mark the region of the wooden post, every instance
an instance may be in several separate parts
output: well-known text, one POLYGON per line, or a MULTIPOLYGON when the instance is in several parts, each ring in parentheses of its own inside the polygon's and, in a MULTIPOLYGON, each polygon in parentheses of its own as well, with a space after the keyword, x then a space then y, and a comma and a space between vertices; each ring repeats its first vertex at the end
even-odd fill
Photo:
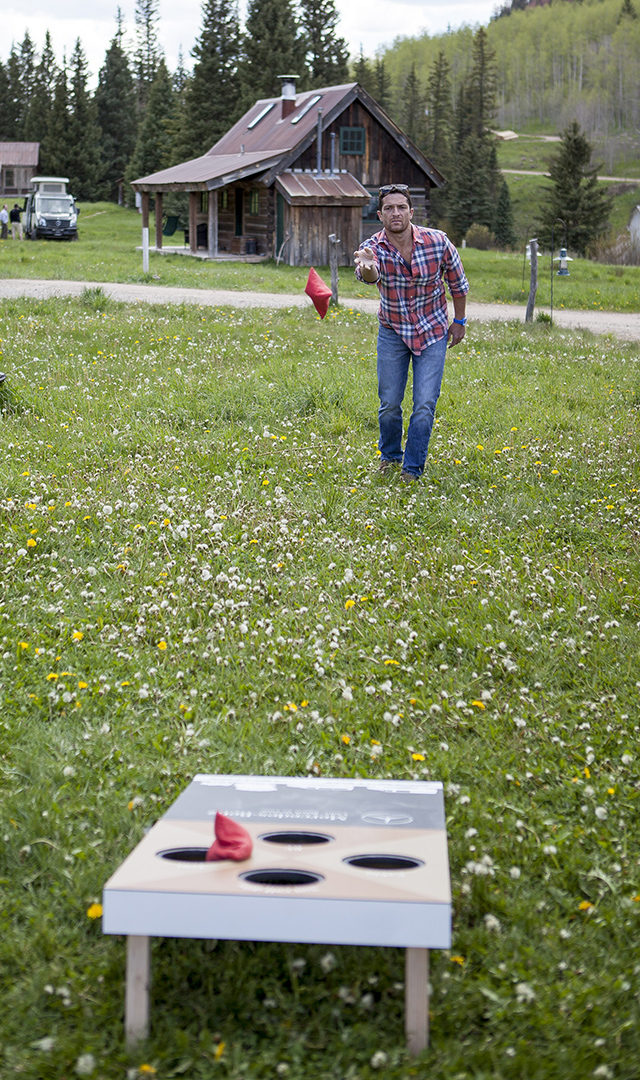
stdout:
POLYGON ((338 272, 337 247, 340 243, 340 239, 336 238, 335 234, 330 234, 328 238, 329 244, 329 257, 331 278, 332 300, 333 304, 337 306, 339 301, 338 294, 338 272))
POLYGON ((199 191, 189 191, 189 244, 191 253, 197 254, 197 210, 199 203, 199 191))
POLYGON ((218 253, 218 194, 217 190, 209 191, 208 214, 208 256, 212 259, 216 257, 218 253))
POLYGON ((407 948, 405 955, 405 1032, 408 1052, 416 1056, 428 1046, 429 1038, 429 950, 421 948, 407 948))
POLYGON ((163 240, 163 196, 161 192, 156 192, 155 201, 155 246, 158 251, 162 250, 163 240))
POLYGON ((531 323, 533 319, 533 313, 534 311, 538 277, 537 256, 538 248, 537 239, 530 239, 531 268, 530 289, 526 310, 525 319, 525 323, 531 323))
POLYGON ((150 937, 129 935, 127 941, 126 987, 125 1000, 125 1035, 127 1048, 131 1049, 139 1042, 147 1039, 149 1034, 149 995, 150 973, 150 937))
POLYGON ((143 265, 143 273, 149 273, 149 192, 143 192, 141 200, 142 222, 142 243, 143 265))

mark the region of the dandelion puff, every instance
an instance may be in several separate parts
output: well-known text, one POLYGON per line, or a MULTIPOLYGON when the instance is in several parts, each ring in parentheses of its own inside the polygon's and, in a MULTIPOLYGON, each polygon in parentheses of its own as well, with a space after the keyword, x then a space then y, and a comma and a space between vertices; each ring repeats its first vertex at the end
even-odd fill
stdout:
POLYGON ((606 808, 601 806, 595 807, 595 815, 598 820, 603 820, 607 818, 608 812, 606 808))
POLYGON ((515 986, 515 991, 518 1003, 523 1004, 528 1004, 535 1000, 536 996, 535 992, 530 985, 524 982, 520 982, 515 986))
POLYGON ((330 973, 337 965, 337 961, 335 956, 332 952, 328 952, 320 958, 319 965, 323 973, 326 974, 330 973))

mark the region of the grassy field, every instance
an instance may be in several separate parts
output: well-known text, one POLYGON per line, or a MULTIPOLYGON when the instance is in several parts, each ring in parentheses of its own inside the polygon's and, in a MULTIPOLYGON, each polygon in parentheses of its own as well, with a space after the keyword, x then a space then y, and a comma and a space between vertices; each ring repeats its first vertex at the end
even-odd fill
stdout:
POLYGON ((3 1080, 68 1080, 71 1076, 262 1080, 407 1080, 571 1080, 637 1077, 640 889, 638 803, 640 384, 636 349, 610 341, 515 324, 474 328, 449 360, 425 479, 412 488, 376 473, 375 319, 342 310, 321 324, 310 312, 259 313, 118 307, 87 299, 2 305, 3 366, 13 374, 0 390, 2 715, 0 719, 2 1024, 0 1070, 3 1080), (454 949, 432 954, 432 1046, 415 1062, 406 1060, 402 1035, 403 965, 401 951, 171 940, 153 942, 153 1034, 136 1054, 126 1054, 122 1030, 124 941, 102 936, 98 905, 106 878, 197 771, 438 779, 445 783, 454 904, 454 949))
MULTIPOLYGON (((140 217, 137 213, 107 203, 85 206, 81 217, 80 239, 77 243, 45 242, 0 242, 0 277, 127 282, 144 284, 296 294, 303 293, 308 273, 305 267, 276 266, 274 261, 256 264, 226 262, 210 263, 179 256, 150 255, 150 274, 144 275, 141 268, 141 253, 135 249, 140 240, 140 217)), ((631 312, 640 311, 640 267, 611 267, 585 260, 576 260, 572 265, 570 279, 554 279, 554 304, 577 309, 598 309, 631 312)), ((471 299, 486 302, 524 303, 528 294, 528 269, 523 290, 522 263, 524 252, 509 255, 466 249, 464 259, 471 286, 471 299)), ((531 208, 537 205, 542 178, 510 177, 517 229, 524 235, 534 235, 529 228, 537 219, 531 208)), ((358 284, 351 267, 340 267, 340 294, 343 299, 360 296, 376 297, 376 289, 358 284)), ((549 257, 541 260, 538 302, 543 307, 549 304, 549 257)), ((328 281, 328 268, 320 268, 328 281)))

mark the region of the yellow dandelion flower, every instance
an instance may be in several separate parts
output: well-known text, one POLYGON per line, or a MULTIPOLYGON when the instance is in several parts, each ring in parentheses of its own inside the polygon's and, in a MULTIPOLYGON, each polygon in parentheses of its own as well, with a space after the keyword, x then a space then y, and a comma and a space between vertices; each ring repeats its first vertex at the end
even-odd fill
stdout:
POLYGON ((345 609, 349 610, 350 609, 354 606, 355 606, 355 601, 352 599, 348 599, 345 603, 345 609))
POLYGON ((463 966, 465 962, 465 958, 459 955, 455 955, 450 957, 450 961, 459 965, 463 966))
POLYGON ((47 675, 47 681, 49 681, 56 680, 58 677, 58 673, 57 673, 52 672, 47 675))
POLYGON ((72 639, 77 641, 81 641, 83 639, 84 635, 85 634, 81 631, 74 631, 72 635, 72 639))
POLYGON ((91 919, 96 919, 101 917, 103 912, 102 904, 94 903, 88 907, 86 915, 91 919))
POLYGON ((399 666, 399 662, 397 660, 391 659, 387 659, 383 662, 385 666, 392 665, 399 666))
POLYGON ((412 756, 412 760, 417 762, 421 762, 425 760, 425 755, 424 755, 420 753, 414 753, 410 756, 412 756))
POLYGON ((158 642, 157 647, 159 650, 164 651, 167 649, 167 644, 165 640, 162 640, 158 642))
POLYGON ((346 745, 350 745, 351 738, 349 735, 343 734, 341 737, 341 741, 346 745))
POLYGON ((27 547, 34 547, 36 546, 36 542, 33 538, 29 538, 27 542, 27 547))
POLYGON ((78 688, 80 689, 84 689, 88 688, 88 683, 84 681, 80 681, 78 684, 78 688))
POLYGON ((473 700, 470 704, 482 710, 483 710, 487 707, 485 705, 482 701, 478 700, 473 700))
POLYGON ((156 1068, 149 1064, 143 1063, 145 1064, 140 1065, 138 1070, 141 1075, 155 1075, 157 1071, 156 1068))
POLYGON ((265 478, 262 482, 262 486, 268 486, 270 481, 268 480, 270 479, 265 478))
POLYGON ((217 1046, 213 1057, 217 1060, 221 1058, 224 1052, 226 1043, 220 1042, 217 1046))
POLYGON ((579 910, 586 911, 591 909, 595 906, 591 902, 584 900, 579 905, 579 910))
POLYGON ((301 701, 301 706, 302 708, 307 707, 309 703, 307 699, 303 699, 305 700, 301 701))
POLYGON ((591 776, 590 771, 588 767, 585 767, 583 771, 584 775, 586 779, 590 779, 591 776))
POLYGON ((293 702, 289 702, 288 704, 288 708, 289 710, 294 712, 298 711, 298 709, 297 705, 293 702))
POLYGON ((28 649, 29 647, 29 643, 22 641, 24 642, 19 642, 19 646, 23 651, 28 649))

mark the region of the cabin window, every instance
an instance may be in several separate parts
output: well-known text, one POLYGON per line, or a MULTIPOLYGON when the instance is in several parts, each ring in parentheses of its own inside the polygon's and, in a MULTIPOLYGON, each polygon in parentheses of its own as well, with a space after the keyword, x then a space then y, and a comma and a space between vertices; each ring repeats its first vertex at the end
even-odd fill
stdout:
POLYGON ((340 153, 347 155, 362 155, 365 151, 365 127, 340 127, 340 153))
POLYGON ((5 188, 15 188, 15 173, 13 169, 5 169, 5 188))
POLYGON ((209 200, 209 195, 208 191, 206 192, 201 192, 200 197, 200 213, 204 214, 208 214, 209 200))
POLYGON ((219 209, 222 211, 226 211, 228 208, 228 189, 224 189, 220 192, 219 201, 219 209))
POLYGON ((259 215, 259 194, 260 194, 258 189, 252 189, 250 193, 249 208, 249 214, 254 216, 259 215))

